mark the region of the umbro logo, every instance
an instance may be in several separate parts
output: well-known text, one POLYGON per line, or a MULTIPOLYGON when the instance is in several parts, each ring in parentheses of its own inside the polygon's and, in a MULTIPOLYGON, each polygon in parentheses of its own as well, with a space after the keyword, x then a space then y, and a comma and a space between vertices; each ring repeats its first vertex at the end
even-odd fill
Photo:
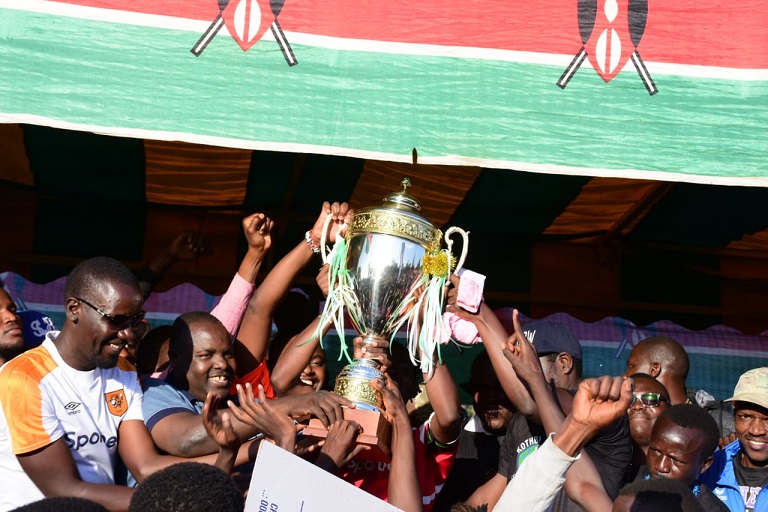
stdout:
POLYGON ((77 409, 80 407, 81 403, 77 402, 70 402, 63 407, 67 410, 67 414, 72 415, 77 414, 81 412, 81 411, 77 409))

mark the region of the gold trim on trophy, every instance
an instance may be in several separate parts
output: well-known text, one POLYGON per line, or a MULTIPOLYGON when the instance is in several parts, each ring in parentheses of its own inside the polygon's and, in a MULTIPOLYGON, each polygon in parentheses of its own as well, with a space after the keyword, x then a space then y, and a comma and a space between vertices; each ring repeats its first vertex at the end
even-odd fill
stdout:
POLYGON ((368 404, 378 409, 383 408, 383 400, 381 396, 370 384, 370 380, 352 377, 347 377, 340 374, 337 378, 335 384, 334 392, 339 395, 347 398, 355 402, 368 404))
POLYGON ((377 207, 377 208, 363 209, 355 214, 347 233, 347 239, 362 233, 378 233, 402 237, 423 246, 433 253, 439 250, 442 239, 442 232, 427 221, 413 217, 402 211, 394 211, 390 208, 377 207))

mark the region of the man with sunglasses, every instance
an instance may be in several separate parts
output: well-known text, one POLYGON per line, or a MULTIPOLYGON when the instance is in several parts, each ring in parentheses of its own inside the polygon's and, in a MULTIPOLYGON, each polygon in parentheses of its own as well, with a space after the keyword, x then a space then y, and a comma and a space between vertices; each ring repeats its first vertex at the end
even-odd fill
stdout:
POLYGON ((638 373, 631 375, 635 385, 633 400, 627 412, 631 437, 633 441, 633 451, 632 460, 627 472, 626 481, 631 481, 635 479, 640 468, 647 464, 646 456, 653 427, 659 415, 670 407, 669 396, 665 387, 653 377, 643 373, 638 373))
POLYGON ((736 440, 715 454, 714 461, 707 472, 702 476, 701 481, 712 487, 717 497, 733 512, 761 512, 768 511, 768 436, 768 366, 750 370, 741 375, 735 388, 733 396, 726 401, 734 402, 736 440))
POLYGON ((144 317, 142 294, 135 276, 128 268, 114 259, 102 257, 86 260, 75 267, 66 281, 65 321, 61 331, 48 333, 42 345, 26 352, 4 365, 0 373, 0 510, 9 510, 47 496, 81 496, 113 509, 127 509, 133 490, 115 485, 114 469, 118 454, 133 475, 141 480, 149 474, 170 464, 184 460, 158 454, 143 421, 142 396, 135 369, 118 357, 133 334, 132 330, 144 317))

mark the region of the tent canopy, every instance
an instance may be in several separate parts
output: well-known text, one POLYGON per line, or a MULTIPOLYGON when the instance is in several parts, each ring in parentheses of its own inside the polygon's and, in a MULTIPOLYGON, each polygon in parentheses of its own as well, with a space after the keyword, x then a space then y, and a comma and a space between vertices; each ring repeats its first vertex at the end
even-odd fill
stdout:
MULTIPOLYGON (((471 167, 416 165, 320 155, 256 151, 106 136, 27 125, 0 125, 0 198, 12 221, 3 223, 0 239, 0 266, 42 283, 64 275, 81 258, 108 253, 138 268, 184 229, 200 230, 210 240, 213 253, 173 268, 161 290, 182 282, 193 282, 209 293, 222 294, 245 248, 239 219, 255 211, 263 211, 277 220, 273 255, 266 269, 297 243, 316 218, 323 200, 349 201, 354 207, 375 206, 407 176, 413 181, 411 192, 421 202, 424 215, 440 227, 459 226, 471 232, 467 267, 487 275, 486 299, 495 306, 515 306, 534 318, 562 311, 591 322, 607 316, 621 316, 641 325, 658 320, 672 320, 694 329, 722 323, 754 334, 766 330, 766 279, 768 275, 768 189, 593 177, 563 176, 471 167)), ((314 286, 314 265, 303 274, 301 284, 314 286)))

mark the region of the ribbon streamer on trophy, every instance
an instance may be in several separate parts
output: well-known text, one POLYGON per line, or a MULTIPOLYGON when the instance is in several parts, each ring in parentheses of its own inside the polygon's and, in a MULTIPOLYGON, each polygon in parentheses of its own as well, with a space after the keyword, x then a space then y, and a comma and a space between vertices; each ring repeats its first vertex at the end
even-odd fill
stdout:
POLYGON ((352 361, 344 336, 344 311, 348 313, 355 329, 363 338, 364 342, 381 339, 393 342, 398 331, 407 324, 408 347, 411 359, 429 379, 434 371, 435 360, 441 360, 439 340, 445 337, 447 331, 442 318, 445 298, 445 288, 451 273, 460 270, 466 257, 468 246, 468 233, 457 227, 448 228, 444 238, 439 229, 419 214, 421 206, 407 191, 411 181, 407 178, 402 181, 403 190, 386 196, 383 206, 365 208, 355 213, 344 238, 338 237, 332 251, 326 255, 326 235, 330 218, 326 222, 321 242, 323 261, 329 264, 329 293, 320 323, 332 322, 339 335, 342 355, 352 363, 343 369, 336 381, 335 391, 355 402, 358 408, 379 409, 382 401, 369 385, 370 379, 381 376, 377 361, 362 358, 352 361), (452 252, 454 233, 463 237, 462 252, 457 262, 452 252), (441 248, 444 239, 447 247, 441 248))

